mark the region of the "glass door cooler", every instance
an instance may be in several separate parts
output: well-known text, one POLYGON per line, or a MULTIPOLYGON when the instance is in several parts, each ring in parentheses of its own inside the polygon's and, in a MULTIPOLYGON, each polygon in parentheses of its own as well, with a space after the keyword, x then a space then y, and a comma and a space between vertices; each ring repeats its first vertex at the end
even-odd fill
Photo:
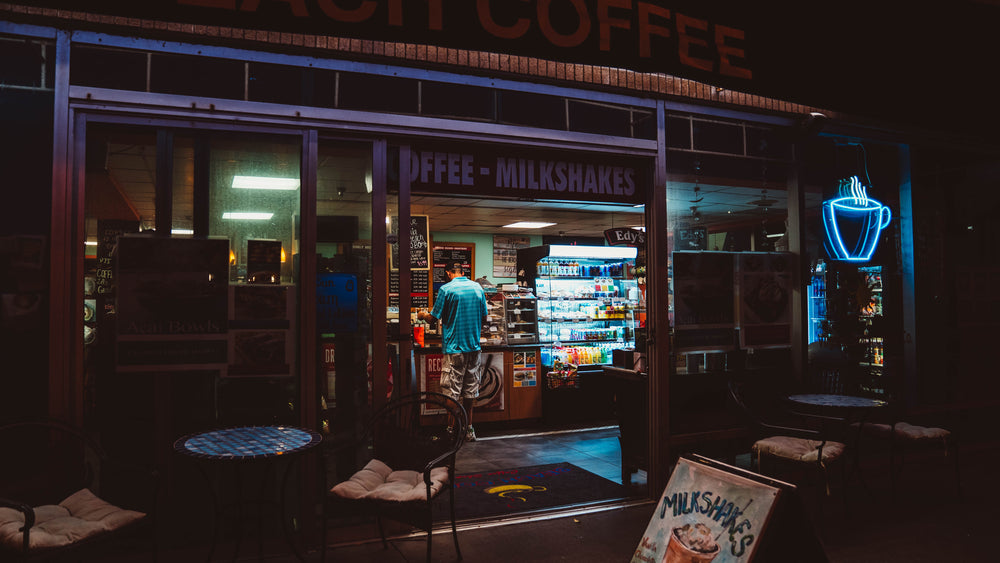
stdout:
POLYGON ((567 245, 545 245, 518 250, 518 286, 530 288, 536 297, 538 341, 541 349, 540 361, 544 375, 543 391, 579 390, 590 397, 585 402, 595 403, 581 410, 597 414, 611 407, 611 397, 603 397, 601 392, 589 393, 600 387, 599 383, 587 384, 588 376, 603 376, 602 365, 611 364, 614 350, 633 348, 640 317, 640 292, 633 272, 637 250, 633 247, 599 247, 567 245))

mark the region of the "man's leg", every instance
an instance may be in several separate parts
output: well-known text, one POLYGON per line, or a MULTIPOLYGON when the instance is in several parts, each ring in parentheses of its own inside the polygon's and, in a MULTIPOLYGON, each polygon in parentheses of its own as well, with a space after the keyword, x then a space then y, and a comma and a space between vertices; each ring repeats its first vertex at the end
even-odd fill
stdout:
POLYGON ((465 372, 462 379, 463 383, 462 387, 463 405, 465 407, 469 424, 469 429, 467 433, 467 441, 475 441, 477 437, 474 430, 472 422, 474 403, 479 394, 479 390, 481 369, 481 353, 478 351, 463 354, 465 372))

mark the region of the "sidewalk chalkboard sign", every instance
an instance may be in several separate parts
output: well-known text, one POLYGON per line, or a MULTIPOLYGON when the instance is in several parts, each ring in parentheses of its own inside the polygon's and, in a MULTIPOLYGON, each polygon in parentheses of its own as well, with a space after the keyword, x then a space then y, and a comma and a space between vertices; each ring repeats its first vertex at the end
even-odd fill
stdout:
POLYGON ((785 484, 700 457, 692 459, 683 456, 679 459, 639 545, 632 556, 631 563, 719 563, 750 562, 760 544, 785 484))
MULTIPOLYGON (((426 270, 430 268, 429 217, 425 215, 410 215, 410 239, 409 266, 411 270, 426 270)), ((392 243, 390 251, 390 268, 395 270, 399 268, 400 261, 399 254, 399 223, 398 216, 393 216, 391 220, 390 229, 392 243)))

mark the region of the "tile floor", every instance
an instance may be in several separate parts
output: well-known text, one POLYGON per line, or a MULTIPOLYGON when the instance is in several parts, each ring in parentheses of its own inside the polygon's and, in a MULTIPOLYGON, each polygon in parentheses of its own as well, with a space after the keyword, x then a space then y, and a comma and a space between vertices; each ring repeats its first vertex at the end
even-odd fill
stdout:
MULTIPOLYGON (((481 432, 477 441, 465 444, 459 452, 456 464, 456 472, 461 473, 487 471, 561 462, 567 462, 620 484, 622 483, 621 466, 621 455, 618 426, 614 425, 580 429, 543 431, 523 431, 493 435, 481 432)), ((643 470, 632 474, 629 496, 645 496, 646 475, 643 470)))

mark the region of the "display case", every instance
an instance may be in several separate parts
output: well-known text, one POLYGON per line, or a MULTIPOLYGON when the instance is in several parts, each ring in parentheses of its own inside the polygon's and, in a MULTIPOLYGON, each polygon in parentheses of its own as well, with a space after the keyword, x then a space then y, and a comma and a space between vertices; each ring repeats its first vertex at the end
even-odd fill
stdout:
POLYGON ((527 293, 521 292, 503 292, 505 338, 508 345, 523 344, 538 344, 538 316, 537 301, 535 297, 527 293))
POLYGON ((637 252, 633 247, 598 247, 546 245, 518 250, 518 283, 534 290, 537 300, 538 341, 541 345, 541 364, 551 369, 557 360, 561 365, 584 366, 598 366, 611 363, 613 350, 633 347, 640 310, 640 291, 632 273, 637 252))

